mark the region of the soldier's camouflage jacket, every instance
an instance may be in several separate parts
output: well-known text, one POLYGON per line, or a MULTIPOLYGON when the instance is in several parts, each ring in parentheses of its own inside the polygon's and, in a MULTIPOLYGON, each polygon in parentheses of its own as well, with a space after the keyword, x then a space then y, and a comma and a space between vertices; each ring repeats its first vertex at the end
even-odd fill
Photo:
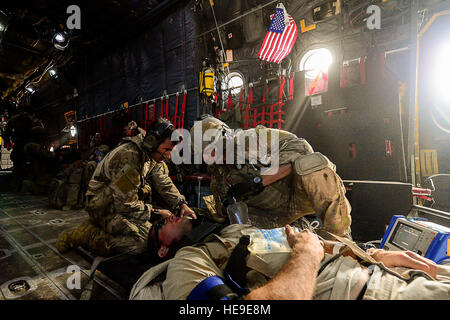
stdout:
MULTIPOLYGON (((336 173, 334 164, 328 161, 328 167, 321 170, 301 177, 294 173, 265 187, 261 193, 250 197, 245 201, 249 208, 249 215, 252 223, 261 228, 270 228, 279 227, 292 222, 303 216, 316 213, 323 222, 325 228, 329 231, 339 235, 347 235, 351 221, 350 214, 350 205, 345 197, 345 189, 342 181, 336 173)), ((249 160, 252 154, 245 143, 245 155, 246 163, 242 165, 236 164, 215 164, 208 167, 211 177, 211 190, 214 196, 217 212, 222 214, 226 211, 222 207, 225 196, 229 187, 238 183, 248 180, 248 176, 261 175, 261 168, 267 167, 263 163, 249 164, 249 160)), ((280 166, 294 163, 300 156, 314 153, 313 149, 307 141, 289 132, 260 126, 244 131, 259 136, 263 135, 267 142, 268 157, 278 156, 280 166), (278 139, 279 143, 275 153, 271 147, 273 139, 278 139)), ((235 138, 235 154, 238 149, 239 141, 235 138)))
POLYGON ((174 185, 168 175, 167 166, 163 163, 158 163, 148 157, 142 148, 143 135, 126 138, 121 144, 106 155, 104 159, 100 162, 90 180, 86 194, 86 209, 96 224, 105 228, 109 217, 120 214, 132 223, 140 224, 150 220, 152 205, 140 199, 138 195, 139 188, 148 190, 152 187, 173 206, 177 206, 185 200, 174 185), (147 182, 144 177, 148 177, 147 182))

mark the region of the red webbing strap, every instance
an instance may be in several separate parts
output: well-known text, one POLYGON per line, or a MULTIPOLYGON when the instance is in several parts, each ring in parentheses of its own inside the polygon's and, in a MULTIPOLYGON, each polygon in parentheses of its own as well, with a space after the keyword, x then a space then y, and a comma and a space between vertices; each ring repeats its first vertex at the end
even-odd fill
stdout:
POLYGON ((184 93, 182 106, 181 121, 181 128, 184 128, 184 124, 185 114, 186 104, 187 92, 185 91, 184 93))
POLYGON ((280 78, 280 82, 279 99, 279 103, 281 104, 283 100, 283 92, 284 86, 286 82, 286 78, 283 76, 281 76, 280 78))
POLYGON ((279 100, 278 102, 269 106, 268 105, 269 111, 270 119, 267 123, 270 128, 273 128, 276 123, 278 129, 281 129, 281 126, 284 121, 282 118, 283 114, 284 116, 284 110, 283 112, 282 108, 284 104, 283 99, 283 91, 286 80, 284 76, 280 76, 280 83, 279 100), (278 107, 276 111, 275 112, 275 107, 278 107), (278 116, 276 120, 275 116, 278 116))
POLYGON ((246 115, 242 118, 245 119, 245 122, 243 126, 244 130, 246 130, 248 129, 250 125, 249 120, 250 120, 250 116, 249 112, 250 106, 253 102, 253 87, 251 86, 249 86, 249 94, 248 92, 246 107, 245 114, 246 115))
POLYGON ((341 88, 346 88, 347 86, 348 69, 347 65, 344 64, 342 68, 341 84, 341 88))
POLYGON ((94 132, 94 134, 98 132, 101 132, 101 120, 99 116, 96 120, 96 132, 94 132))
POLYGON ((170 119, 169 112, 169 96, 167 96, 166 99, 166 114, 165 118, 168 119, 170 119))
POLYGON ((145 128, 145 121, 146 119, 144 117, 145 110, 145 106, 144 104, 140 104, 141 108, 141 116, 140 118, 141 128, 145 128))
POLYGON ((328 78, 327 73, 322 73, 322 77, 326 86, 324 89, 325 92, 328 91, 328 78))
POLYGON ((110 140, 112 139, 114 134, 113 119, 113 115, 111 112, 108 117, 108 121, 110 129, 110 137, 107 138, 109 138, 108 141, 112 141, 110 140))
POLYGON ((284 87, 286 83, 286 80, 284 76, 281 76, 280 81, 280 90, 279 97, 278 108, 276 114, 278 115, 278 119, 276 121, 278 125, 278 129, 281 129, 282 125, 283 122, 284 124, 284 120, 282 118, 282 117, 284 114, 284 112, 282 108, 284 106, 283 97, 283 93, 284 87))
POLYGON ((154 122, 156 118, 156 98, 153 102, 152 113, 152 122, 154 122))
POLYGON ((294 73, 291 73, 289 81, 289 100, 293 100, 294 81, 294 73))
POLYGON ((145 112, 144 125, 144 129, 147 130, 147 126, 149 118, 149 105, 147 102, 145 105, 145 112))
POLYGON ((322 71, 319 71, 317 75, 309 92, 309 95, 313 95, 314 92, 319 80, 321 75, 322 75, 322 71))
POLYGON ((102 120, 103 121, 102 125, 103 131, 103 135, 102 133, 104 140, 108 135, 108 131, 106 119, 106 115, 103 115, 102 120))
POLYGON ((233 102, 231 90, 229 90, 228 95, 228 100, 227 111, 229 111, 233 109, 233 102))
POLYGON ((267 84, 262 86, 263 90, 262 97, 262 103, 265 104, 267 99, 267 98, 266 94, 267 95, 269 91, 269 87, 267 83, 265 83, 267 84))
POLYGON ((164 117, 164 96, 162 96, 161 99, 160 115, 162 117, 164 117))
MULTIPOLYGON (((251 125, 252 127, 256 127, 257 123, 257 119, 256 119, 258 114, 257 113, 257 108, 255 107, 253 108, 249 108, 249 111, 252 116, 252 120, 253 120, 251 125)), ((253 103, 253 87, 251 87, 249 92, 250 98, 251 103, 253 103)))
POLYGON ((179 95, 177 92, 176 96, 175 111, 171 121, 175 128, 180 128, 178 127, 179 123, 178 118, 179 120, 178 111, 179 99, 179 95))

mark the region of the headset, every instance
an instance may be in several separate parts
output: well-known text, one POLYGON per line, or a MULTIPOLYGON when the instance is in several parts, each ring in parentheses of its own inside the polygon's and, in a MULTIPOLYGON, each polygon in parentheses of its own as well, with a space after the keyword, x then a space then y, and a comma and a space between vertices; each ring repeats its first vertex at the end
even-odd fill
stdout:
POLYGON ((143 148, 150 154, 157 151, 158 146, 163 142, 166 138, 171 136, 175 129, 174 125, 168 120, 160 117, 152 127, 151 129, 147 131, 146 135, 143 142, 143 148))

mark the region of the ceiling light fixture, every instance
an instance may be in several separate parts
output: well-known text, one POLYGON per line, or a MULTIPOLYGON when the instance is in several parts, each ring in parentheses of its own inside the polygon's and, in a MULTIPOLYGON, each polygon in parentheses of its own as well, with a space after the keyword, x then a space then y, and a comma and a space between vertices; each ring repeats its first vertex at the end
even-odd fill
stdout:
POLYGON ((56 49, 63 50, 68 46, 69 42, 69 39, 68 34, 64 31, 60 31, 62 32, 58 32, 54 33, 52 40, 53 43, 56 49))

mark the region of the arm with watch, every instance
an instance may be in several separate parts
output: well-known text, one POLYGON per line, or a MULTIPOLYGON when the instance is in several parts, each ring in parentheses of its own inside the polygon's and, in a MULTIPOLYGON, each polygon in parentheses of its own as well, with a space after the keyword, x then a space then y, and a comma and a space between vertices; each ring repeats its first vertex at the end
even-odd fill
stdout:
POLYGON ((292 165, 288 164, 279 167, 275 173, 271 174, 248 176, 245 182, 242 182, 231 186, 228 190, 226 199, 230 200, 234 198, 234 199, 238 200, 239 199, 241 200, 246 197, 258 194, 263 191, 265 187, 288 176, 292 171, 292 165))
POLYGON ((186 201, 184 196, 178 190, 169 176, 169 172, 167 166, 163 163, 156 165, 153 170, 149 173, 146 179, 152 186, 158 194, 162 196, 168 205, 175 210, 180 210, 180 217, 189 216, 194 219, 196 219, 196 216, 194 212, 188 205, 186 201))

